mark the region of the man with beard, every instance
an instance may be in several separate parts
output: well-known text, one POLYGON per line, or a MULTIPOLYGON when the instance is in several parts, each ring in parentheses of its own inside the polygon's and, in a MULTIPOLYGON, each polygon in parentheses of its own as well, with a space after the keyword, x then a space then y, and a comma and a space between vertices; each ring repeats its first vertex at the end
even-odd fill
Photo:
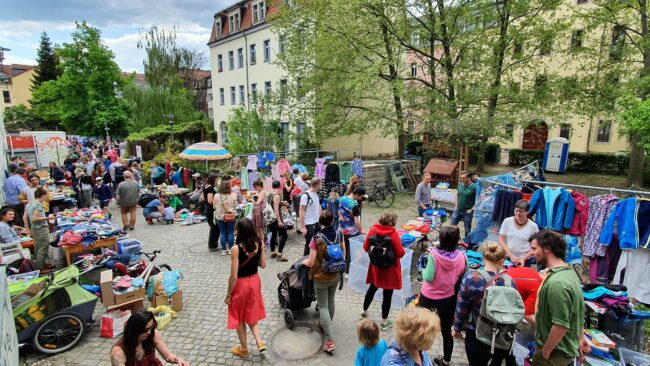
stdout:
POLYGON ((573 359, 579 355, 579 351, 590 352, 583 335, 584 311, 584 302, 579 280, 572 267, 565 262, 566 243, 560 234, 547 230, 543 230, 532 235, 529 240, 531 244, 531 251, 538 263, 548 268, 545 278, 540 288, 535 319, 537 324, 535 336, 536 350, 533 360, 533 365, 551 365, 555 366, 571 364, 573 359))

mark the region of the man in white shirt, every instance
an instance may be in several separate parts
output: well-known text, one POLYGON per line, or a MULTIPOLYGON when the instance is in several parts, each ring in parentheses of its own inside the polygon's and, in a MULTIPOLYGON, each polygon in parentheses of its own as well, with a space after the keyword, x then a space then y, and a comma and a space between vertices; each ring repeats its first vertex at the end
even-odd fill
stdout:
POLYGON ((522 199, 515 203, 514 216, 506 218, 501 225, 499 233, 499 243, 515 266, 530 266, 531 262, 531 248, 529 240, 531 236, 539 231, 537 224, 528 218, 528 212, 530 206, 528 202, 522 199))
POLYGON ((299 213, 300 223, 303 228, 303 234, 305 237, 305 242, 304 255, 309 255, 309 245, 314 235, 316 235, 320 230, 319 220, 321 211, 321 207, 318 192, 321 187, 321 178, 311 178, 311 188, 301 194, 300 201, 300 206, 299 213))

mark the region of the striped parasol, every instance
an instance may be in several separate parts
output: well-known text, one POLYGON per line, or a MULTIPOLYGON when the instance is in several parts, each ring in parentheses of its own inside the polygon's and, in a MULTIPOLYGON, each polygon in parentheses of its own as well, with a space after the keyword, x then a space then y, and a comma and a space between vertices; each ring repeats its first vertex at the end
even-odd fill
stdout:
POLYGON ((218 144, 210 142, 204 141, 205 142, 196 143, 191 145, 184 150, 179 154, 180 157, 187 160, 204 160, 208 161, 219 160, 223 160, 231 158, 232 156, 225 148, 218 144))

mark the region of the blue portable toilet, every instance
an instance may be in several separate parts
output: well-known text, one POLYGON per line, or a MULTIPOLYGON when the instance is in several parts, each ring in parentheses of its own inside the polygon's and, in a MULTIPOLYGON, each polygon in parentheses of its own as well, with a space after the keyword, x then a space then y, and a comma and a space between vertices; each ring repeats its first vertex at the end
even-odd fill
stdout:
POLYGON ((568 159, 569 147, 569 142, 566 138, 558 137, 550 139, 545 143, 545 147, 542 165, 544 171, 560 173, 565 173, 568 159))

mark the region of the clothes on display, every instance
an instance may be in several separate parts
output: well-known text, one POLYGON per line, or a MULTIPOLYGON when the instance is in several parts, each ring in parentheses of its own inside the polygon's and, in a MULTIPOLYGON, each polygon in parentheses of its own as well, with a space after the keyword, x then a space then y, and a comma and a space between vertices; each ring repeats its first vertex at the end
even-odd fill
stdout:
POLYGON ((280 181, 281 177, 278 166, 277 164, 271 164, 271 175, 274 181, 275 180, 280 181))
POLYGON ((360 158, 356 158, 352 160, 352 174, 357 176, 361 178, 363 177, 363 163, 361 159, 360 158))
POLYGON ((249 177, 249 190, 252 189, 253 185, 254 182, 259 179, 260 175, 259 176, 259 172, 255 171, 249 171, 248 175, 249 177))
POLYGON ((588 214, 588 210, 589 206, 587 197, 583 194, 574 190, 571 194, 574 201, 575 206, 575 210, 574 219, 572 224, 570 228, 564 231, 566 234, 577 235, 585 235, 587 224, 588 214))
POLYGON ((571 228, 573 221, 575 210, 575 203, 570 192, 564 189, 544 188, 535 192, 532 197, 530 203, 530 212, 535 212, 535 220, 539 227, 559 231, 571 228))
POLYGON ((325 164, 326 160, 323 158, 316 158, 315 161, 315 174, 314 172, 315 177, 322 179, 326 178, 325 177, 325 164))
POLYGON ((511 191, 499 189, 496 194, 492 217, 492 220, 497 223, 502 223, 505 219, 514 215, 515 203, 522 198, 521 192, 517 191, 511 191))
POLYGON ((339 163, 340 177, 340 181, 344 183, 348 183, 350 180, 352 176, 352 167, 350 163, 349 162, 345 162, 340 164, 339 163))
POLYGON ((567 245, 566 248, 566 253, 565 262, 571 264, 578 263, 582 263, 582 255, 579 244, 577 236, 565 234, 563 237, 567 245))
POLYGON ((601 257, 605 256, 606 251, 606 247, 599 243, 599 239, 603 228, 607 219, 614 208, 619 201, 618 197, 612 194, 590 197, 588 200, 588 212, 586 233, 583 242, 583 254, 588 257, 592 257, 597 256, 601 257))
POLYGON ((603 228, 599 240, 601 244, 609 245, 616 223, 616 233, 618 234, 619 246, 624 250, 636 250, 640 245, 644 248, 648 248, 648 228, 650 225, 650 216, 646 214, 650 213, 650 201, 639 201, 636 197, 632 197, 619 202, 609 216, 603 228), (641 209, 641 215, 638 214, 641 209))
POLYGON ((241 189, 244 190, 248 190, 250 189, 250 185, 248 169, 246 168, 242 169, 241 169, 240 173, 241 185, 241 189))
POLYGON ((257 170, 258 166, 257 167, 258 161, 258 157, 255 155, 249 155, 247 158, 247 164, 246 168, 249 170, 257 170))
POLYGON ((621 250, 618 244, 618 239, 616 235, 614 235, 609 246, 605 247, 606 251, 604 256, 594 256, 589 258, 589 277, 592 283, 608 283, 613 280, 618 262, 621 255, 621 250))
POLYGON ((293 164, 291 167, 293 172, 293 169, 297 169, 300 174, 307 173, 308 173, 307 169, 301 164, 293 164))
POLYGON ((286 173, 290 173, 292 172, 292 168, 291 165, 288 160, 284 159, 282 159, 278 161, 277 165, 279 173, 284 176, 286 173))
POLYGON ((331 162, 327 164, 326 168, 325 179, 325 183, 339 183, 340 181, 340 174, 339 165, 331 162))
POLYGON ((241 161, 239 157, 237 156, 231 157, 229 165, 231 170, 236 171, 240 171, 241 169, 241 161))

